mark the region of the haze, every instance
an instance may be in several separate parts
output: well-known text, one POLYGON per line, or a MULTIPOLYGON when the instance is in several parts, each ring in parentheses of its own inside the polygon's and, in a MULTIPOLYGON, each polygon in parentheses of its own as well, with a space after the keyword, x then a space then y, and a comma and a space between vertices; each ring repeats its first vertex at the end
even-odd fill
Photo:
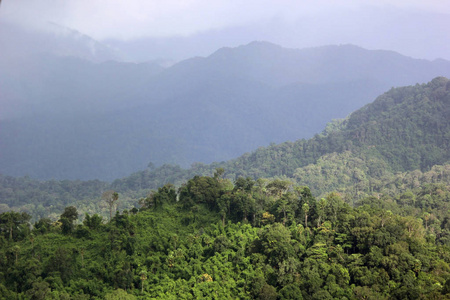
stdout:
POLYGON ((316 1, 312 2, 280 0, 215 1, 193 0, 186 1, 22 0, 2 1, 0 12, 0 172, 5 175, 30 177, 40 179, 89 179, 114 180, 151 165, 158 167, 167 164, 187 167, 198 162, 206 164, 225 161, 270 144, 309 138, 322 131, 331 120, 344 118, 391 88, 428 82, 438 76, 450 77, 450 1, 316 1))
POLYGON ((24 0, 20 1, 3 1, 0 14, 0 21, 19 24, 27 28, 43 30, 48 22, 55 23, 78 31, 115 47, 123 52, 128 61, 146 61, 161 58, 179 60, 194 56, 206 56, 222 46, 232 47, 258 40, 266 40, 289 48, 300 48, 333 44, 354 44, 369 49, 383 49, 396 51, 408 56, 417 58, 434 59, 439 58, 450 59, 450 1, 290 1, 286 0, 214 1, 197 0, 183 1, 152 1, 132 0, 128 1, 84 0, 68 0, 64 1, 46 0, 24 0))

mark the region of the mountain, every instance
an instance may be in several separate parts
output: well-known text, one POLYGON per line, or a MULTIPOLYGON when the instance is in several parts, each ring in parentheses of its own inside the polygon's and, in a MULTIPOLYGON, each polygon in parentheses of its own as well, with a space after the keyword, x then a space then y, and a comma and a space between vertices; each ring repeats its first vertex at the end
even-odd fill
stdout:
POLYGON ((3 54, 0 58, 0 88, 2 92, 0 99, 1 110, 0 115, 0 120, 12 120, 20 118, 27 118, 33 115, 66 114, 72 114, 81 109, 85 112, 112 105, 117 110, 117 95, 123 93, 119 98, 122 102, 126 90, 135 87, 132 83, 144 77, 148 77, 164 69, 156 64, 122 64, 122 54, 115 49, 75 30, 51 23, 46 24, 39 30, 32 30, 5 22, 0 20, 0 44, 3 54), (124 76, 128 81, 124 85, 124 76))
MULTIPOLYGON (((262 151, 257 151, 236 160, 247 165, 245 169, 250 169, 258 164, 257 159, 252 162, 254 157, 269 155, 271 151, 280 152, 279 159, 270 159, 275 168, 267 174, 270 176, 278 175, 283 160, 289 160, 289 169, 294 170, 296 166, 301 166, 310 163, 314 163, 317 158, 329 153, 348 151, 357 151, 362 154, 370 154, 386 161, 391 171, 402 171, 418 169, 424 170, 428 169, 434 164, 441 164, 447 162, 450 158, 450 153, 446 150, 450 149, 450 85, 449 80, 443 77, 437 77, 427 84, 418 85, 392 89, 380 96, 373 102, 356 111, 340 123, 331 124, 324 133, 306 141, 300 140, 293 143, 286 143, 267 148, 262 151), (292 147, 294 153, 282 149, 292 147), (287 157, 293 157, 298 162, 290 161, 287 157)), ((282 174, 289 176, 294 173, 287 171, 282 174)))
POLYGON ((2 296, 13 299, 40 296, 44 298, 64 298, 141 299, 194 299, 201 298, 278 299, 447 299, 450 295, 450 270, 448 266, 450 240, 450 80, 439 76, 426 84, 391 89, 345 119, 331 122, 322 133, 310 139, 266 147, 223 164, 197 165, 187 171, 170 165, 138 173, 110 184, 98 181, 38 181, 28 178, 0 177, 0 285, 2 296), (257 173, 277 178, 257 178, 257 173), (317 191, 326 193, 316 198, 317 191))
MULTIPOLYGON (((293 142, 288 142, 259 149, 227 162, 207 164, 197 163, 187 170, 175 165, 164 165, 160 167, 149 165, 148 169, 114 181, 110 184, 96 180, 86 181, 53 180, 41 182, 28 177, 18 178, 0 175, 0 213, 11 209, 24 211, 36 217, 54 216, 67 206, 74 205, 83 212, 95 213, 101 210, 99 198, 105 190, 116 190, 121 196, 120 209, 128 209, 136 205, 138 200, 147 196, 149 192, 169 183, 181 186, 196 175, 205 175, 212 176, 219 167, 224 170, 224 177, 234 182, 247 177, 254 178, 276 178, 293 182, 302 186, 309 186, 314 196, 325 197, 328 193, 337 191, 346 201, 351 203, 369 196, 389 195, 393 197, 428 184, 450 184, 450 137, 450 80, 439 76, 429 83, 392 89, 381 95, 373 102, 354 112, 347 118, 329 123, 324 131, 307 140, 303 139, 293 142)), ((258 184, 264 188, 269 182, 262 179, 258 184)))
POLYGON ((423 173, 432 170, 422 181, 448 180, 448 167, 432 169, 433 165, 442 165, 450 163, 450 81, 443 77, 437 77, 429 83, 392 89, 381 95, 373 102, 354 112, 347 118, 329 123, 324 131, 307 140, 303 139, 258 149, 230 161, 208 165, 198 164, 189 169, 185 170, 171 166, 164 166, 155 170, 142 171, 111 183, 114 189, 124 191, 138 187, 144 189, 151 189, 169 182, 180 183, 197 174, 212 174, 216 168, 223 168, 227 177, 233 179, 241 176, 254 178, 267 177, 283 177, 310 186, 316 196, 338 190, 357 198, 359 194, 364 195, 385 190, 407 181, 412 188, 423 173), (415 175, 405 175, 405 172, 415 172, 415 175))
POLYGON ((29 175, 34 178, 47 179, 93 179, 112 180, 143 168, 150 162, 157 166, 167 163, 188 166, 195 162, 209 163, 231 159, 261 146, 311 137, 322 130, 330 119, 345 118, 350 113, 368 103, 382 92, 392 87, 423 82, 440 75, 450 76, 450 62, 418 60, 387 51, 370 51, 351 45, 322 47, 307 49, 287 49, 265 42, 255 42, 236 48, 222 48, 206 58, 198 57, 186 60, 165 69, 154 64, 140 64, 112 62, 94 63, 75 58, 46 55, 9 68, 0 69, 0 88, 5 96, 1 99, 4 109, 0 124, 0 169, 3 174, 15 176, 29 175))

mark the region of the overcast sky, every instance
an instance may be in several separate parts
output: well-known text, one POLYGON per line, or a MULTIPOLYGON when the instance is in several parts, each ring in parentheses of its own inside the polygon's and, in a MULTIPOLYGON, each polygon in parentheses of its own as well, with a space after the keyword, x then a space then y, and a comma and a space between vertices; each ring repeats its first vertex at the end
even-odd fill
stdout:
POLYGON ((275 0, 133 0, 3 0, 0 9, 1 20, 39 29, 45 22, 53 22, 77 30, 98 40, 135 43, 146 40, 178 46, 173 40, 182 40, 201 56, 215 48, 243 44, 256 40, 265 40, 287 47, 299 48, 332 44, 354 44, 370 49, 382 49, 393 50, 412 57, 430 59, 441 58, 450 59, 450 0, 317 0, 311 1, 275 0))

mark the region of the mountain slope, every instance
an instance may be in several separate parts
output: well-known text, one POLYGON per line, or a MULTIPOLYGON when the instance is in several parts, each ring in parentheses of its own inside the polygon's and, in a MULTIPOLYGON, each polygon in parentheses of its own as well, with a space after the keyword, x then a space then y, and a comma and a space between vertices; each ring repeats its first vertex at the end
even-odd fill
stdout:
POLYGON ((292 143, 286 143, 253 152, 234 161, 234 163, 244 166, 242 170, 259 169, 264 161, 268 161, 273 168, 265 174, 270 176, 281 175, 292 176, 294 169, 316 161, 321 156, 328 153, 348 151, 380 158, 386 161, 391 171, 402 171, 418 169, 425 170, 436 164, 446 163, 450 158, 450 100, 450 84, 448 79, 439 77, 426 84, 393 89, 377 98, 374 102, 353 113, 340 124, 338 130, 332 130, 324 135, 317 135, 308 141, 302 140, 292 143), (283 170, 284 164, 288 165, 288 169, 283 170), (270 155, 274 153, 278 153, 274 158, 270 155))
MULTIPOLYGON (((110 184, 98 181, 52 181, 41 182, 27 178, 14 178, 0 175, 0 198, 4 202, 0 206, 0 212, 12 209, 28 212, 35 217, 42 217, 60 212, 65 206, 76 205, 80 210, 92 213, 101 210, 99 196, 106 190, 112 189, 121 194, 120 209, 127 209, 137 204, 137 200, 147 196, 150 190, 158 188, 169 182, 181 186, 196 175, 213 175, 217 168, 223 168, 228 179, 235 180, 240 176, 258 178, 276 177, 309 186, 313 195, 322 197, 333 191, 338 191, 344 199, 350 203, 370 195, 392 195, 401 194, 429 183, 450 185, 450 156, 449 152, 450 112, 450 80, 440 77, 426 84, 393 89, 378 97, 374 102, 355 112, 346 119, 330 123, 324 132, 308 140, 300 140, 262 148, 227 162, 215 163, 209 165, 198 163, 187 169, 183 169, 178 166, 166 165, 157 168, 151 165, 145 170, 117 180, 110 184)), ((262 180, 257 183, 263 189, 269 181, 262 180)))
POLYGON ((1 98, 3 110, 0 135, 0 169, 3 174, 18 176, 28 175, 42 179, 95 179, 112 180, 143 168, 151 161, 158 166, 165 163, 180 164, 185 168, 194 162, 206 163, 228 160, 261 146, 311 137, 322 130, 329 120, 346 116, 392 86, 422 82, 439 75, 450 76, 450 63, 445 61, 434 62, 412 59, 389 51, 371 51, 353 46, 333 46, 299 50, 283 48, 269 43, 256 42, 245 46, 220 49, 209 57, 189 59, 166 69, 150 64, 108 63, 96 64, 72 58, 56 58, 48 55, 14 66, 11 73, 8 68, 0 69, 0 87, 5 97, 1 98))
POLYGON ((147 170, 114 182, 113 188, 126 190, 128 186, 139 186, 143 188, 154 188, 167 182, 182 182, 196 174, 212 174, 214 169, 218 167, 224 168, 227 177, 249 176, 253 178, 283 176, 294 179, 303 184, 311 186, 312 190, 320 194, 338 189, 355 188, 365 192, 380 190, 395 180, 395 173, 417 170, 426 172, 434 165, 441 165, 450 161, 450 90, 450 80, 439 76, 427 84, 392 89, 379 97, 372 103, 352 113, 347 119, 330 123, 324 132, 308 140, 300 140, 262 148, 230 161, 208 165, 196 165, 191 169, 183 170, 166 166, 153 171, 147 170))

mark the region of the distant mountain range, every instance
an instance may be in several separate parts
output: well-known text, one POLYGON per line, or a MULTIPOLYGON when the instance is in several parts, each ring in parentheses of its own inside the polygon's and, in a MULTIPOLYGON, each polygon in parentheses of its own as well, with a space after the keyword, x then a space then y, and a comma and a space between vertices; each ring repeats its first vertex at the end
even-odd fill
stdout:
POLYGON ((306 49, 287 49, 265 42, 255 42, 236 48, 222 48, 206 58, 199 57, 186 60, 167 68, 152 63, 140 64, 113 62, 95 63, 78 58, 56 56, 52 54, 38 54, 6 62, 0 59, 0 75, 1 105, 4 109, 0 117, 0 173, 19 177, 26 174, 41 179, 93 179, 112 180, 146 167, 150 161, 157 166, 167 163, 176 164, 186 167, 195 162, 225 161, 268 144, 308 138, 321 131, 330 120, 344 117, 371 101, 382 92, 392 87, 425 82, 436 76, 450 76, 450 62, 442 60, 432 61, 412 59, 390 51, 370 51, 351 45, 322 47, 306 49))

